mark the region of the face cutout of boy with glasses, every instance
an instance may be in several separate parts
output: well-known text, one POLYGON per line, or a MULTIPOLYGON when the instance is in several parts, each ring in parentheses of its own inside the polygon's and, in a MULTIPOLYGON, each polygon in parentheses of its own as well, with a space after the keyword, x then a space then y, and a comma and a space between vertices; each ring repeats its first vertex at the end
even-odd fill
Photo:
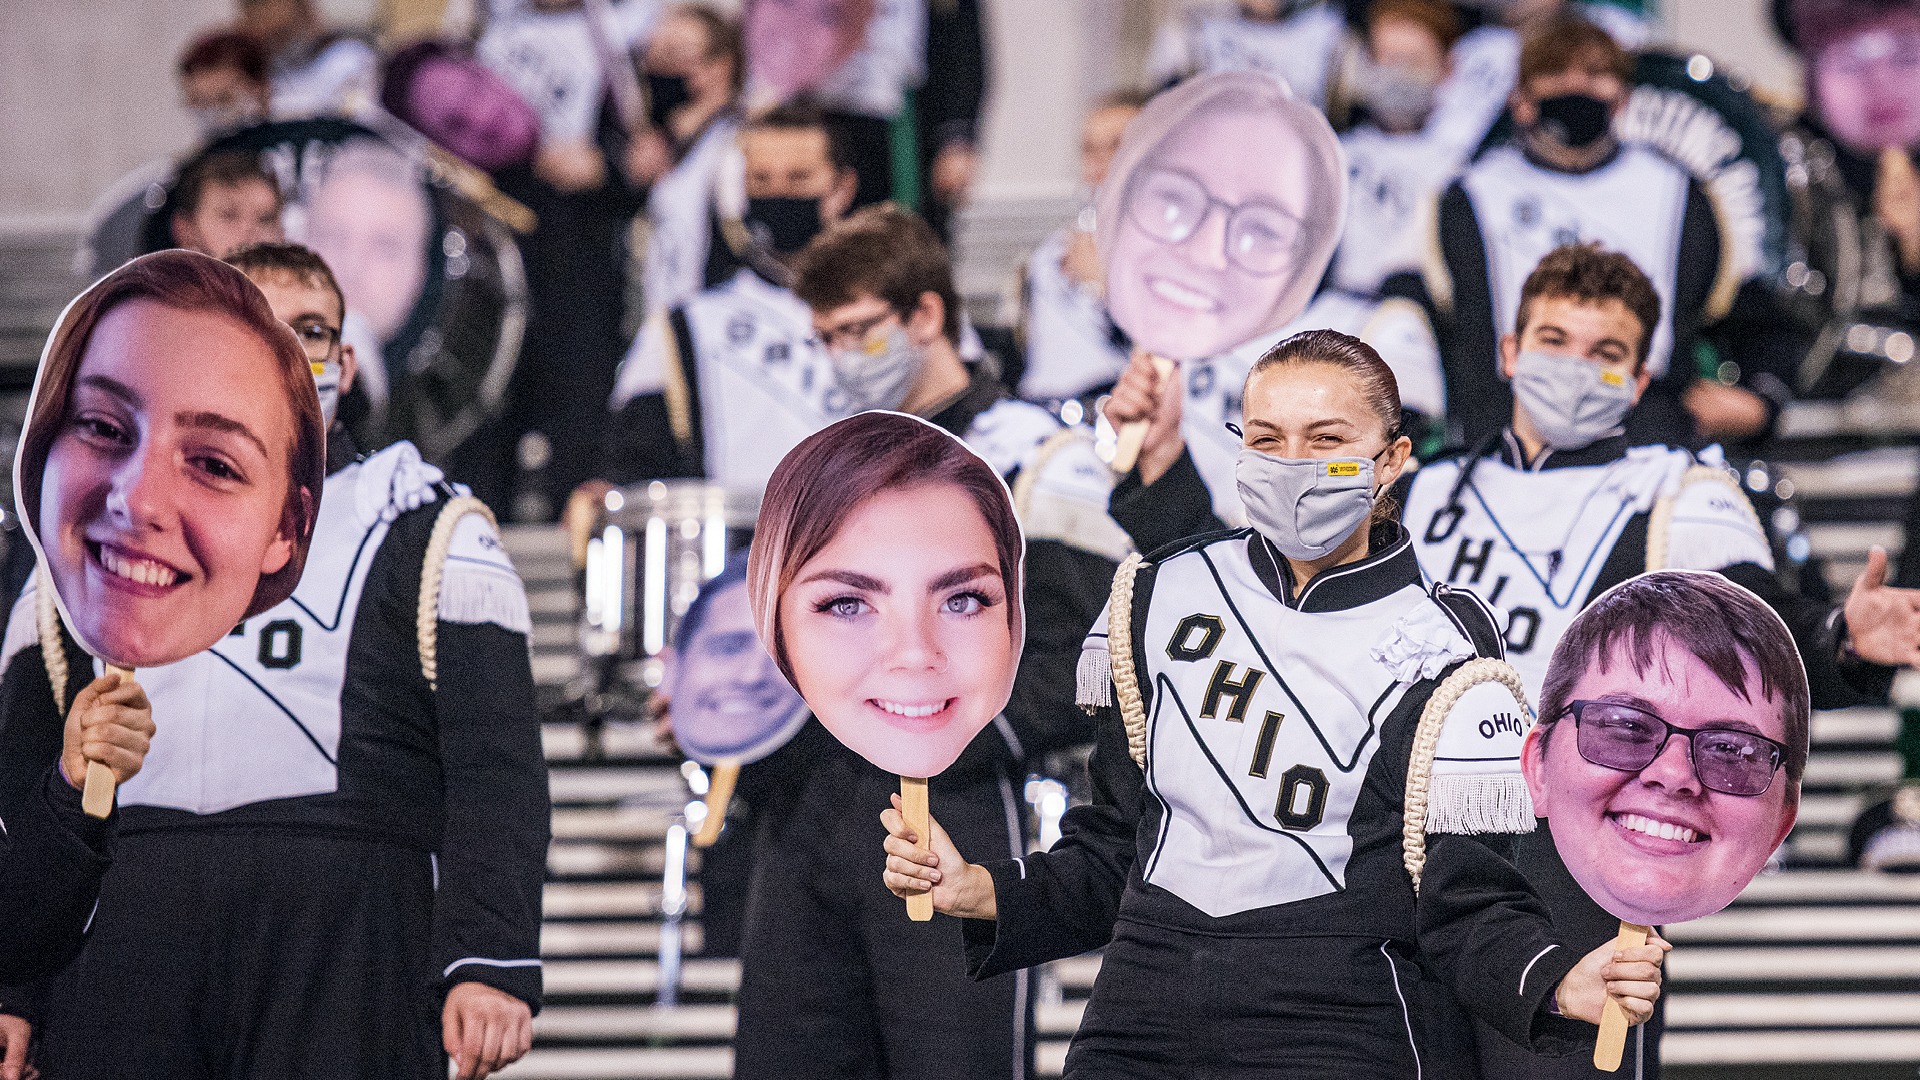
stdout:
POLYGON ((1810 698, 1804 669, 1786 625, 1758 597, 1715 573, 1661 570, 1631 579, 1606 592, 1575 619, 1553 653, 1541 694, 1540 720, 1526 739, 1522 764, 1537 814, 1547 818, 1556 848, 1575 880, 1603 909, 1628 922, 1649 925, 1687 921, 1714 913, 1729 904, 1763 867, 1794 825, 1807 752, 1810 698))

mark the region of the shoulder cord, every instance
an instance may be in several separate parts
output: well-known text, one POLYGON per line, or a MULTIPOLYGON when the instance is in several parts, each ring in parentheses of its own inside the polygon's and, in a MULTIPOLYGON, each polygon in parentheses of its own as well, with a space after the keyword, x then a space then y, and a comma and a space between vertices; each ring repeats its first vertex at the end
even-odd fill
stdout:
POLYGON ((1011 492, 1017 518, 1024 522, 1029 515, 1033 492, 1044 470, 1054 456, 1082 436, 1072 428, 1064 428, 1051 435, 1041 443, 1031 459, 1020 468, 1011 492))
POLYGON ((423 561, 417 612, 418 651, 422 673, 430 688, 437 690, 437 631, 440 595, 445 564, 457 525, 468 514, 478 514, 498 532, 496 517, 483 501, 473 495, 458 495, 448 500, 436 518, 423 561))
POLYGON ((1505 661, 1489 658, 1476 658, 1463 663, 1435 689, 1424 707, 1416 730, 1409 759, 1403 816, 1403 861, 1417 895, 1426 858, 1426 824, 1429 784, 1440 735, 1452 708, 1469 689, 1486 682, 1498 682, 1505 685, 1521 703, 1526 701, 1525 687, 1518 673, 1505 661))
POLYGON ((1683 473, 1673 495, 1658 497, 1650 513, 1646 549, 1646 571, 1654 571, 1668 568, 1671 525, 1674 505, 1679 495, 1695 482, 1718 482, 1731 488, 1740 495, 1740 503, 1746 510, 1747 519, 1765 536, 1765 531, 1749 500, 1723 468, 1696 462, 1683 473))
POLYGON ((1127 737, 1130 758, 1144 770, 1147 738, 1145 711, 1132 649, 1131 624, 1135 574, 1145 560, 1136 552, 1131 554, 1118 566, 1111 589, 1108 618, 1108 647, 1116 701, 1127 737))
POLYGON ((63 717, 67 711, 66 690, 70 672, 52 583, 44 568, 36 568, 36 615, 37 633, 57 709, 63 717))

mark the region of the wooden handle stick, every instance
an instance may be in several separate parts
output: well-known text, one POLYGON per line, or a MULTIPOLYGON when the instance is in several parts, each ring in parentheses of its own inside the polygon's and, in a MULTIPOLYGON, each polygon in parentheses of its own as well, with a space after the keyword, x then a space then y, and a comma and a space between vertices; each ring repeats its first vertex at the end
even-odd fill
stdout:
MULTIPOLYGON (((1133 470, 1150 424, 1150 418, 1127 422, 1118 432, 1111 466, 1115 472, 1123 476, 1133 470)), ((1159 386, 1164 387, 1174 368, 1172 361, 1156 356, 1153 360, 1159 386)))
MULTIPOLYGON (((110 814, 115 802, 116 780, 110 768, 98 761, 89 761, 83 790, 82 805, 84 813, 96 819, 106 819, 110 814)), ((133 682, 133 671, 107 664, 107 671, 119 675, 123 685, 133 682)))
POLYGON ((724 761, 711 768, 709 779, 709 787, 704 800, 705 813, 700 828, 691 841, 694 847, 703 849, 712 846, 717 840, 722 830, 729 803, 740 771, 740 764, 736 761, 724 761))
MULTIPOLYGON (((901 776, 902 813, 906 824, 918 838, 917 850, 926 851, 930 845, 931 831, 927 779, 901 776)), ((934 912, 932 896, 929 892, 908 897, 905 901, 909 918, 913 921, 930 921, 934 912)))
MULTIPOLYGON (((1622 1060, 1626 1036, 1630 1026, 1626 1011, 1610 994, 1605 1004, 1593 1059, 1595 1068, 1607 1072, 1618 1071, 1622 1060)), ((1647 944, 1650 927, 1621 921, 1614 945, 1616 949, 1635 948, 1647 944)))

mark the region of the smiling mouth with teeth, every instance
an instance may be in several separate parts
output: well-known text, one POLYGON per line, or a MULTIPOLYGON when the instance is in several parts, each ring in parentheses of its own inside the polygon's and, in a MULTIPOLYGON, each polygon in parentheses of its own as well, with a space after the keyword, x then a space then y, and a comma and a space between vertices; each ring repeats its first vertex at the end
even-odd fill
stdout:
POLYGON ((88 543, 97 563, 110 574, 137 584, 158 587, 171 587, 184 581, 188 575, 151 559, 128 556, 104 544, 88 543))
POLYGON ((1711 840, 1711 836, 1688 827, 1669 822, 1664 822, 1631 813, 1620 813, 1607 815, 1624 829, 1660 839, 1690 844, 1701 843, 1711 840))
POLYGON ((1161 277, 1148 277, 1146 286, 1158 298, 1172 305, 1197 312, 1210 313, 1220 311, 1221 305, 1216 299, 1194 288, 1161 277))
POLYGON ((911 727, 922 728, 936 725, 945 721, 957 699, 947 698, 933 703, 905 703, 879 699, 868 699, 867 703, 888 716, 911 727))

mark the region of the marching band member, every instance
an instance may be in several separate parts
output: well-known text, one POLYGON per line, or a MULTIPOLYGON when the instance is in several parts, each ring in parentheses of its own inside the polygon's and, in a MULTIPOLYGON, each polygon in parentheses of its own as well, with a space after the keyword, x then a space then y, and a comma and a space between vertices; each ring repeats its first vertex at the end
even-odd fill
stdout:
POLYGON ((1429 586, 1383 495, 1411 458, 1391 369, 1359 340, 1319 330, 1284 340, 1257 363, 1246 385, 1246 432, 1236 480, 1253 527, 1194 537, 1124 566, 1082 658, 1081 701, 1101 709, 1093 763, 1096 803, 1068 812, 1059 844, 1023 859, 972 864, 936 823, 929 853, 919 853, 897 809, 885 812, 888 887, 902 897, 931 890, 936 910, 963 917, 969 966, 981 977, 1107 946, 1093 994, 1068 1056, 1066 1076, 1408 1076, 1460 1067, 1460 1004, 1521 1045, 1568 1048, 1612 992, 1642 1021, 1658 994, 1662 943, 1617 954, 1610 943, 1583 954, 1559 940, 1540 900, 1503 855, 1506 836, 1533 828, 1525 798, 1463 796, 1462 791, 1513 792, 1522 723, 1492 613, 1469 593, 1429 586), (1482 773, 1416 784, 1416 731, 1438 723, 1439 741, 1488 761, 1482 773), (1470 660, 1503 675, 1497 696, 1468 698, 1453 679, 1470 660), (1429 801, 1423 863, 1408 856, 1407 792, 1429 801))
POLYGON ((1147 78, 1156 89, 1195 75, 1232 70, 1254 70, 1273 75, 1287 83, 1301 99, 1324 109, 1339 50, 1345 43, 1347 30, 1341 5, 1312 0, 1237 0, 1233 6, 1217 5, 1186 13, 1164 24, 1156 35, 1147 60, 1147 78))

